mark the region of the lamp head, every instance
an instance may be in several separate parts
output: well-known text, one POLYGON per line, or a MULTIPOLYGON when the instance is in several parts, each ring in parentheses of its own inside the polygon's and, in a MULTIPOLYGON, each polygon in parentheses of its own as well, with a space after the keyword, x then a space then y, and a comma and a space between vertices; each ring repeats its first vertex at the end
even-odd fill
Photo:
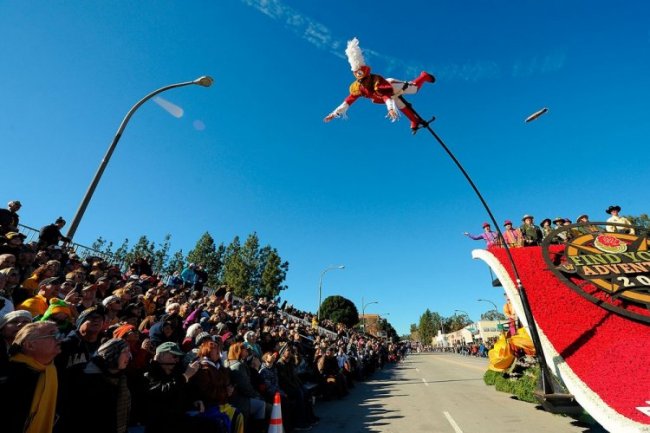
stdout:
POLYGON ((205 87, 209 87, 213 84, 214 80, 209 76, 202 76, 194 80, 194 83, 201 86, 205 87))

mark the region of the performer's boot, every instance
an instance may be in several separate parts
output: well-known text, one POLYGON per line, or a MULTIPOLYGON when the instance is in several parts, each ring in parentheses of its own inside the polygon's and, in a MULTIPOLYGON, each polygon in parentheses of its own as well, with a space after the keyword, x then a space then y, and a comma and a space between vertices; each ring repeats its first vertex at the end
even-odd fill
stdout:
POLYGON ((415 131, 418 127, 418 125, 423 122, 419 119, 419 117, 407 106, 403 106, 405 107, 400 108, 400 111, 411 121, 410 128, 415 131))
POLYGON ((420 75, 414 80, 413 79, 413 83, 419 90, 425 82, 434 83, 435 81, 435 77, 431 74, 427 72, 423 71, 422 71, 420 75))

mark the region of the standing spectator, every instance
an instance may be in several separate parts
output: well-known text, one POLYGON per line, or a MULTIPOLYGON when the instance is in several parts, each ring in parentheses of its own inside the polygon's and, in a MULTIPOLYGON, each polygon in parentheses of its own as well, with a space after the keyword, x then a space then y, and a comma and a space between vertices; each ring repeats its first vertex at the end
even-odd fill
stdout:
MULTIPOLYGON (((606 213, 612 215, 607 220, 608 223, 614 223, 631 225, 631 222, 626 218, 618 215, 622 207, 615 205, 614 206, 610 206, 606 209, 606 213)), ((628 229, 624 227, 619 226, 607 225, 605 229, 609 232, 617 232, 622 233, 635 234, 635 230, 632 228, 628 229)))
POLYGON ((19 218, 17 212, 22 206, 21 201, 15 200, 8 202, 7 209, 0 209, 0 235, 3 235, 8 232, 18 232, 19 218))
POLYGON ((187 268, 183 269, 181 273, 181 277, 184 283, 184 288, 192 288, 197 280, 197 275, 195 271, 195 263, 190 263, 187 268))
POLYGON ((543 236, 542 232, 540 228, 534 224, 534 216, 526 214, 522 218, 523 223, 520 227, 520 231, 524 238, 524 246, 537 246, 541 243, 543 236))
POLYGON ((511 220, 505 220, 504 225, 505 229, 503 233, 504 240, 507 246, 511 248, 518 248, 524 245, 523 235, 521 233, 519 229, 513 229, 511 220))
POLYGON ((203 264, 199 264, 195 269, 196 279, 196 283, 195 281, 193 290, 201 292, 208 279, 208 275, 204 268, 203 264))
POLYGON ((53 361, 61 349, 56 324, 46 321, 27 324, 17 333, 12 346, 7 379, 7 383, 0 385, 0 406, 6 415, 2 421, 3 432, 10 433, 48 433, 52 431, 54 423, 58 386, 57 373, 53 361))
POLYGON ((58 245, 58 242, 62 240, 66 243, 70 243, 70 239, 66 237, 61 234, 60 230, 65 226, 66 222, 62 217, 58 217, 54 223, 46 226, 42 227, 39 234, 39 242, 38 240, 39 249, 44 249, 50 246, 58 245))
POLYGON ((492 232, 490 224, 485 221, 482 226, 484 230, 484 232, 478 235, 473 235, 467 232, 464 232, 464 235, 474 240, 478 240, 483 239, 486 243, 486 247, 489 248, 497 246, 500 247, 501 245, 501 241, 497 232, 492 232))

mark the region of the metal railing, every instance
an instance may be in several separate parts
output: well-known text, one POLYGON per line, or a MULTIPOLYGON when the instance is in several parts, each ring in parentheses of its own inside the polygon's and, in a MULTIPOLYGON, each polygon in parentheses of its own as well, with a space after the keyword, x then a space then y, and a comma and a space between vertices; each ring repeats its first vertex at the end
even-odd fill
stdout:
MULTIPOLYGON (((122 263, 117 260, 113 255, 73 242, 66 245, 82 259, 93 256, 102 258, 108 263, 113 265, 122 266, 122 263)), ((40 236, 40 231, 32 227, 23 224, 19 224, 19 232, 26 236, 24 243, 37 243, 40 236)))

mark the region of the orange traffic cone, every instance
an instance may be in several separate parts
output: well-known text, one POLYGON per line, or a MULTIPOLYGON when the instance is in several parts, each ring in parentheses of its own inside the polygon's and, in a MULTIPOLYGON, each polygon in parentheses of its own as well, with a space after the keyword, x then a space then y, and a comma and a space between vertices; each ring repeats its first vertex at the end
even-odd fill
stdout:
POLYGON ((284 433, 282 417, 281 404, 281 397, 279 392, 276 392, 274 399, 268 433, 284 433))

